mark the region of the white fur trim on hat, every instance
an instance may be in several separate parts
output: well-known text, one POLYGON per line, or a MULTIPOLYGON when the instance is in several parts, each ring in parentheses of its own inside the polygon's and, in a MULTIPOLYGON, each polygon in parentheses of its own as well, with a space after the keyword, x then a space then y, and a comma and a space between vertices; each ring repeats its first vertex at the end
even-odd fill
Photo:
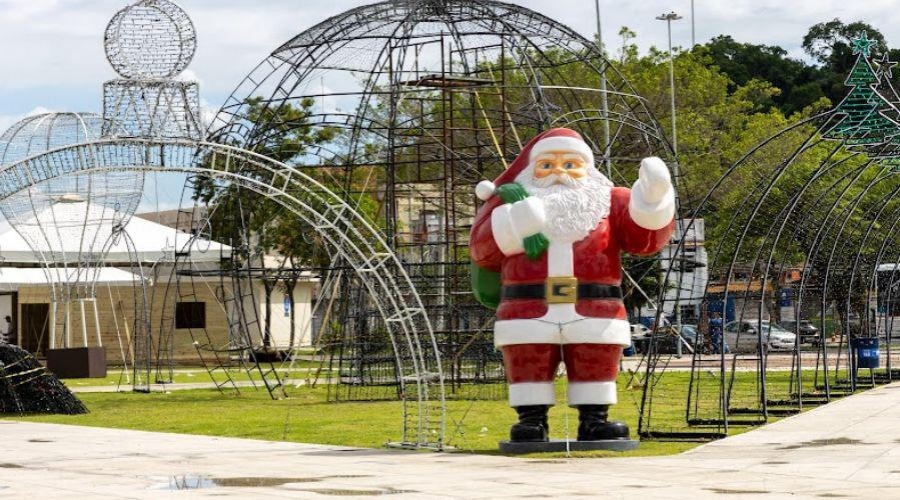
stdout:
POLYGON ((475 192, 479 200, 486 201, 495 193, 496 187, 494 183, 488 180, 483 180, 476 185, 475 192))
POLYGON ((594 165, 594 155, 587 143, 574 137, 562 136, 553 136, 539 141, 533 146, 529 156, 529 163, 531 163, 541 154, 553 151, 562 151, 575 153, 583 157, 586 162, 590 165, 594 165))

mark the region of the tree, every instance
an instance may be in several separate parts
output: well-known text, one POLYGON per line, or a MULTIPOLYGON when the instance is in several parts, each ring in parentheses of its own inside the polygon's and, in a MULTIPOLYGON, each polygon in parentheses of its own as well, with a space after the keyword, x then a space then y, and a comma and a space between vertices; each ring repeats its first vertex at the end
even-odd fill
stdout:
POLYGON ((843 84, 844 78, 852 69, 855 64, 855 59, 856 52, 853 45, 853 40, 860 32, 867 32, 869 40, 873 41, 895 61, 900 55, 900 51, 890 49, 882 33, 877 29, 867 23, 860 21, 847 24, 836 18, 830 21, 816 24, 809 29, 802 42, 802 49, 818 63, 821 70, 822 87, 826 96, 834 102, 838 102, 846 91, 843 84))
POLYGON ((823 73, 820 69, 797 60, 787 57, 787 51, 778 46, 759 45, 740 43, 729 36, 721 35, 712 39, 709 43, 695 47, 694 51, 709 58, 714 65, 731 80, 728 90, 732 92, 754 80, 766 81, 781 91, 764 104, 766 108, 777 107, 783 114, 788 115, 798 112, 822 98, 825 94, 821 85, 823 73))
MULTIPOLYGON (((323 267, 330 264, 331 253, 327 251, 324 240, 306 223, 279 203, 263 194, 232 184, 224 186, 212 179, 199 179, 195 186, 195 198, 213 204, 210 223, 215 234, 234 247, 234 258, 237 266, 249 267, 263 274, 261 281, 265 290, 265 323, 262 327, 263 345, 270 346, 272 309, 271 293, 282 284, 293 308, 293 290, 296 283, 296 269, 323 267), (283 273, 272 265, 292 271, 283 273)), ((348 181, 342 169, 330 166, 331 158, 320 158, 321 164, 317 165, 308 158, 319 146, 337 140, 337 132, 332 128, 317 126, 312 120, 314 103, 311 98, 295 103, 268 103, 260 98, 250 98, 246 104, 245 119, 255 125, 249 140, 254 151, 288 165, 316 165, 302 167, 305 173, 334 192, 343 193, 348 181)), ((271 180, 271 172, 248 162, 228 166, 242 175, 265 183, 271 180)), ((364 193, 353 197, 348 196, 348 202, 358 201, 358 210, 374 220, 377 203, 364 193)), ((319 202, 303 190, 288 184, 285 188, 290 195, 316 207, 319 202)), ((291 327, 291 346, 295 334, 293 321, 291 327)), ((226 168, 226 165, 209 165, 212 169, 226 168)))
POLYGON ((821 65, 839 74, 846 74, 853 65, 854 56, 858 53, 854 47, 853 40, 860 32, 867 32, 870 40, 882 47, 888 48, 885 39, 881 32, 865 22, 859 21, 848 24, 844 24, 840 19, 836 18, 831 21, 820 23, 810 27, 802 42, 802 48, 821 65))

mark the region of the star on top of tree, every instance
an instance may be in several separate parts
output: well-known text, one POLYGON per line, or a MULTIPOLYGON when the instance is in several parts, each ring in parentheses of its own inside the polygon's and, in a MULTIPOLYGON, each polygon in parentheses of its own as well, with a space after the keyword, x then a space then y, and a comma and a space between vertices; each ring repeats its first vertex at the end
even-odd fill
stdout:
POLYGON ((889 79, 893 78, 892 68, 898 65, 898 62, 890 61, 889 55, 886 51, 880 60, 874 60, 878 67, 878 71, 880 75, 885 75, 889 79))
POLYGON ((870 54, 872 47, 877 44, 877 41, 868 39, 867 32, 862 31, 857 38, 852 39, 853 47, 853 55, 862 53, 862 56, 868 58, 870 54))

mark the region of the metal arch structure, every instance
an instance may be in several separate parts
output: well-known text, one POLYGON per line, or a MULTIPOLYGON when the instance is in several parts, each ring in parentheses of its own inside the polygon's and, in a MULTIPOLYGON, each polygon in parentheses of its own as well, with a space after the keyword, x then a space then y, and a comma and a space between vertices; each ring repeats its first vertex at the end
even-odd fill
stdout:
MULTIPOLYGON (((529 137, 551 126, 569 126, 581 132, 594 149, 599 167, 621 186, 635 181, 639 162, 646 156, 661 156, 671 164, 675 159, 660 127, 643 100, 590 40, 544 15, 513 4, 492 0, 388 0, 351 10, 331 18, 285 42, 251 72, 226 101, 209 130, 210 140, 272 155, 342 187, 347 200, 376 199, 388 245, 401 259, 428 309, 445 365, 449 394, 455 397, 502 397, 505 389, 502 365, 491 340, 493 314, 471 298, 467 249, 468 229, 479 203, 473 188, 482 179, 492 179, 513 160, 529 137), (282 138, 307 125, 314 131, 333 131, 334 139, 300 149, 282 138), (291 122, 289 111, 304 109, 304 123, 291 122), (606 78, 608 91, 599 91, 601 76, 606 78), (597 85, 587 89, 585 79, 597 85)), ((377 326, 368 328, 367 308, 348 293, 336 298, 336 316, 363 326, 355 333, 321 331, 320 338, 335 339, 331 367, 337 371, 355 374, 341 379, 333 400, 390 398, 390 391, 359 391, 360 381, 390 378, 391 361, 365 351, 377 326), (358 373, 359 366, 371 367, 373 374, 358 373)), ((636 281, 656 267, 643 264, 632 269, 636 281)), ((342 270, 339 262, 322 272, 325 283, 342 270)))
MULTIPOLYGON (((688 177, 700 194, 685 211, 685 234, 704 226, 708 253, 703 263, 709 279, 666 296, 662 310, 694 309, 696 332, 683 351, 689 361, 687 372, 671 369, 680 363, 664 335, 655 335, 648 347, 639 431, 643 437, 666 439, 707 439, 725 436, 733 426, 760 425, 775 417, 794 414, 876 384, 896 380, 898 294, 898 216, 900 212, 900 176, 897 168, 900 155, 900 99, 885 73, 894 64, 889 62, 874 70, 864 34, 857 41, 858 60, 846 82, 850 91, 838 106, 790 125, 753 148, 713 182, 704 185, 702 179, 688 177), (861 377, 859 360, 870 357, 873 345, 880 345, 883 369, 871 369, 861 377), (724 335, 712 342, 711 316, 716 313, 724 317, 724 335), (659 410, 679 406, 685 410, 675 418, 659 410)), ((672 260, 700 264, 696 233, 693 241, 682 237, 672 260)))
MULTIPOLYGON (((187 140, 103 139, 48 152, 0 169, 0 199, 4 199, 39 183, 80 173, 119 172, 179 172, 226 181, 273 199, 314 228, 353 269, 366 288, 369 300, 375 304, 392 340, 403 405, 403 434, 400 444, 404 446, 439 449, 443 446, 445 413, 443 377, 439 353, 429 319, 409 275, 380 232, 343 199, 300 170, 257 154, 225 145, 187 140), (239 174, 244 163, 271 174, 267 182, 239 174)), ((150 346, 150 339, 136 339, 135 344, 150 346)), ((137 330, 149 334, 150 328, 137 330)))

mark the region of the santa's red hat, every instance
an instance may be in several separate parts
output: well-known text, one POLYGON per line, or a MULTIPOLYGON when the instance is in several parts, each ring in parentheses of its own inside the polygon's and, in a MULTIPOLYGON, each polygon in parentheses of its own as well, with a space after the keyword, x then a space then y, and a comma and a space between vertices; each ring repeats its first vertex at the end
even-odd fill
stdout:
POLYGON ((589 166, 594 166, 594 156, 592 151, 579 133, 573 130, 565 128, 555 128, 542 133, 535 137, 526 145, 513 163, 492 182, 487 180, 480 182, 476 187, 476 194, 479 199, 485 201, 493 195, 497 187, 507 183, 515 181, 522 171, 532 164, 535 158, 543 153, 554 151, 564 151, 579 154, 589 166))

